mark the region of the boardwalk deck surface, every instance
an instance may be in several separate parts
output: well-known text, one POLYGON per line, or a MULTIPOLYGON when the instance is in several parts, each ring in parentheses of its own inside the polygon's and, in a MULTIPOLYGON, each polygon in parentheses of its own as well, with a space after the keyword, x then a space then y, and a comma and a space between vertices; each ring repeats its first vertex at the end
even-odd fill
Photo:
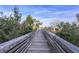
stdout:
POLYGON ((50 53, 51 51, 48 45, 47 41, 44 36, 41 30, 37 30, 35 33, 34 37, 33 38, 30 46, 27 52, 30 53, 50 53))
POLYGON ((14 39, 7 42, 5 42, 1 44, 0 45, 0 53, 78 53, 79 51, 79 47, 78 47, 74 45, 69 42, 66 41, 53 33, 42 30, 37 30, 35 31, 34 31, 25 35, 22 36, 14 39))

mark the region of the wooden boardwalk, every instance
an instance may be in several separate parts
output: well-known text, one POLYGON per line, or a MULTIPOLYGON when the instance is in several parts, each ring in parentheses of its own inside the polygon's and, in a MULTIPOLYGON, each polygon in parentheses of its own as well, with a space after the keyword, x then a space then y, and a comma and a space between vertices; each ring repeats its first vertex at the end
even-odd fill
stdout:
POLYGON ((35 31, 34 31, 30 33, 24 35, 17 38, 15 38, 9 41, 5 42, 1 44, 0 45, 0 53, 79 53, 79 47, 78 47, 74 45, 69 42, 66 41, 53 33, 43 30, 37 30, 35 31))
POLYGON ((49 45, 48 47, 48 42, 45 38, 41 30, 37 30, 35 33, 34 37, 33 38, 30 46, 27 52, 30 53, 47 53, 51 52, 49 45))

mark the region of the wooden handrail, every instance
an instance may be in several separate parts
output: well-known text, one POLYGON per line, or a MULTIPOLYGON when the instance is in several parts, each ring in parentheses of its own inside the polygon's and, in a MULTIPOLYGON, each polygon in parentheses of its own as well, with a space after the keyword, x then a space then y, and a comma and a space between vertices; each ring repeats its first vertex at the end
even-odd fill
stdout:
POLYGON ((5 42, 1 44, 0 45, 0 53, 4 53, 8 51, 13 48, 13 47, 17 45, 28 38, 31 34, 32 33, 27 33, 29 34, 26 34, 17 38, 15 38, 9 41, 5 42))
MULTIPOLYGON (((13 52, 17 53, 22 52, 20 53, 25 52, 28 50, 28 46, 30 46, 31 42, 32 39, 34 34, 33 33, 35 32, 31 32, 31 33, 26 34, 17 38, 11 40, 3 43, 1 44, 0 45, 0 53, 4 53, 9 52, 13 53, 13 52)), ((63 52, 72 53, 78 53, 79 51, 79 47, 78 47, 71 43, 61 38, 55 34, 53 33, 42 30, 43 33, 45 37, 48 41, 48 43, 51 45, 49 46, 52 50, 52 47, 54 49, 55 47, 55 52, 60 53, 65 53, 63 52)))
POLYGON ((79 53, 79 47, 78 47, 71 43, 61 38, 55 34, 50 32, 48 32, 48 33, 52 39, 54 39, 63 49, 64 50, 67 52, 72 53, 79 53))

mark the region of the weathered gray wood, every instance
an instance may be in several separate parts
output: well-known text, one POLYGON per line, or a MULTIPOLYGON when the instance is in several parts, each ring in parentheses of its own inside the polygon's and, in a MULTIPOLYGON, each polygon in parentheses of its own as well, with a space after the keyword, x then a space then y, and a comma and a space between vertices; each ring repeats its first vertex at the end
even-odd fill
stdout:
POLYGON ((68 52, 78 53, 79 51, 79 47, 76 46, 72 44, 61 38, 53 33, 42 30, 38 30, 34 32, 32 32, 30 33, 17 38, 11 40, 7 42, 0 44, 0 53, 6 53, 4 52, 11 53, 61 53, 64 52, 62 53, 67 52, 70 53, 68 52))
POLYGON ((47 41, 44 37, 44 36, 41 30, 37 30, 36 32, 35 30, 35 35, 33 37, 31 45, 28 50, 27 53, 50 53, 50 50, 51 52, 49 45, 48 47, 47 41))
POLYGON ((23 41, 27 38, 30 37, 28 36, 32 34, 30 33, 25 35, 24 35, 20 37, 16 38, 4 43, 0 44, 0 53, 4 53, 11 49, 15 46, 22 42, 23 41))
POLYGON ((25 48, 27 48, 31 41, 30 37, 25 41, 24 41, 21 47, 15 51, 15 53, 19 53, 25 48))
POLYGON ((48 41, 49 46, 50 46, 52 52, 55 53, 65 53, 65 52, 58 43, 54 40, 53 41, 53 37, 52 40, 46 31, 43 31, 45 37, 48 41))
POLYGON ((52 39, 54 38, 55 41, 67 52, 73 53, 71 52, 75 53, 78 53, 79 51, 79 47, 78 47, 67 41, 54 34, 55 33, 48 32, 52 39))
POLYGON ((17 52, 15 51, 19 49, 20 51, 20 49, 24 44, 26 41, 24 39, 24 42, 22 42, 19 44, 15 46, 15 47, 8 51, 6 52, 10 53, 17 52))

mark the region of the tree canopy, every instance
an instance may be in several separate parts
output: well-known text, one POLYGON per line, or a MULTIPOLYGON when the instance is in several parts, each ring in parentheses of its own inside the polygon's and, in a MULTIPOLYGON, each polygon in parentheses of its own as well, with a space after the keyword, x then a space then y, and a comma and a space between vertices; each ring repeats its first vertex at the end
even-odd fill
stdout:
POLYGON ((33 26, 34 22, 37 22, 35 21, 34 20, 31 15, 28 15, 25 20, 25 22, 24 20, 21 24, 20 21, 21 20, 23 19, 21 19, 22 15, 19 11, 18 7, 16 6, 15 6, 12 12, 14 13, 12 14, 8 17, 5 15, 6 16, 2 15, 5 13, 1 11, 0 14, 0 42, 4 42, 12 39, 13 38, 18 37, 19 36, 30 32, 33 31, 33 28, 34 24, 33 26))

